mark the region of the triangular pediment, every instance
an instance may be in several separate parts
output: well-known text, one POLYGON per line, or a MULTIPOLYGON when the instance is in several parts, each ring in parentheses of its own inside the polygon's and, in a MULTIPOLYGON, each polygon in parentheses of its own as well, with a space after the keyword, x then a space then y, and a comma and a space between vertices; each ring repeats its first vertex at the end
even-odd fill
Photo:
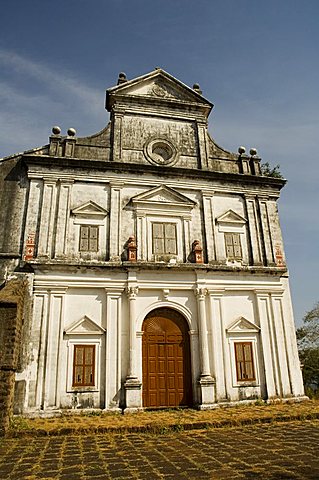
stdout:
POLYGON ((73 209, 71 213, 76 216, 83 216, 104 217, 109 213, 105 209, 94 202, 93 201, 89 201, 82 205, 73 209))
POLYGON ((216 220, 217 223, 244 225, 247 221, 246 219, 237 213, 230 209, 219 217, 216 220))
POLYGON ((244 317, 240 317, 227 328, 226 331, 228 333, 258 333, 261 329, 256 325, 244 317))
POLYGON ((120 84, 107 90, 107 95, 118 95, 148 97, 153 97, 158 99, 173 100, 185 102, 204 104, 211 107, 214 106, 200 94, 160 68, 153 71, 144 75, 120 84))
POLYGON ((162 185, 132 197, 130 203, 137 212, 146 214, 178 216, 191 215, 192 210, 196 204, 194 201, 171 188, 164 185, 162 185))
POLYGON ((64 333, 67 335, 100 335, 104 334, 105 330, 105 329, 100 326, 91 319, 85 315, 84 317, 77 321, 72 323, 72 324, 65 328, 64 333))
POLYGON ((161 185, 136 196, 131 199, 133 204, 144 203, 164 204, 171 205, 177 205, 193 207, 196 203, 194 201, 183 195, 171 188, 164 185, 161 185))

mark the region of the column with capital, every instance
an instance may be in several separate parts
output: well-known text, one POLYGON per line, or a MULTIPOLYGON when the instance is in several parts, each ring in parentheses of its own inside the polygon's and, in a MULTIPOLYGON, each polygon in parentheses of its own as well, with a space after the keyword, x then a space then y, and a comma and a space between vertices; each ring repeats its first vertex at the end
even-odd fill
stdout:
POLYGON ((198 383, 200 390, 200 403, 199 408, 204 409, 215 403, 215 381, 211 376, 209 360, 209 350, 207 332, 206 303, 206 298, 207 288, 199 287, 194 291, 197 297, 198 317, 199 341, 200 365, 200 376, 198 383))
POLYGON ((126 410, 135 410, 142 407, 141 386, 142 386, 136 372, 136 297, 138 293, 138 286, 130 286, 127 288, 127 292, 129 307, 129 365, 128 374, 124 385, 126 393, 126 410))

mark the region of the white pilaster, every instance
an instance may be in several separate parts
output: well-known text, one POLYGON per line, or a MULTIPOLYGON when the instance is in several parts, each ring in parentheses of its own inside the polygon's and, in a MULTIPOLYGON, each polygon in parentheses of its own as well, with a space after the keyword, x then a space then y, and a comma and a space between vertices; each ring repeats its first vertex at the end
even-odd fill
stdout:
POLYGON ((304 388, 301 368, 296 367, 301 365, 298 353, 294 320, 289 288, 288 278, 282 279, 286 284, 285 292, 282 303, 283 309, 283 327, 285 335, 285 340, 287 352, 287 359, 290 376, 292 392, 294 396, 304 396, 304 388))
POLYGON ((106 318, 107 316, 106 326, 107 336, 106 334, 105 363, 105 408, 108 409, 120 406, 122 382, 122 295, 123 289, 106 289, 106 318))
POLYGON ((44 397, 43 408, 52 407, 59 408, 60 404, 60 388, 61 390, 60 379, 61 372, 60 363, 61 359, 60 352, 63 333, 63 323, 65 294, 68 288, 57 288, 49 292, 50 300, 48 314, 48 322, 46 344, 47 342, 46 355, 45 378, 44 397))
POLYGON ((208 167, 208 157, 209 157, 207 141, 206 142, 206 137, 207 123, 204 121, 197 120, 196 124, 197 126, 198 147, 199 151, 200 164, 200 168, 205 169, 209 168, 208 167))
POLYGON ((111 261, 120 261, 120 258, 122 247, 120 244, 121 240, 121 192, 123 184, 121 183, 112 183, 110 186, 110 232, 109 236, 110 240, 109 247, 109 255, 111 261))
POLYGON ((261 344, 263 356, 263 360, 265 372, 265 376, 267 396, 269 399, 278 397, 280 392, 278 374, 278 368, 276 354, 272 340, 272 336, 273 334, 271 326, 271 319, 270 298, 268 293, 256 292, 258 314, 259 312, 261 344))
POLYGON ((33 322, 32 331, 35 336, 38 331, 38 352, 37 350, 38 357, 36 377, 35 400, 35 406, 38 410, 44 407, 44 385, 46 365, 47 337, 48 320, 50 304, 49 292, 45 290, 41 291, 37 290, 34 295, 33 322))
POLYGON ((213 375, 216 380, 216 400, 218 401, 226 399, 226 390, 225 367, 225 340, 223 335, 222 303, 222 299, 223 293, 221 292, 209 291, 210 303, 210 308, 211 314, 210 319, 212 335, 213 351, 213 375))
POLYGON ((116 162, 121 161, 122 153, 122 128, 124 112, 122 109, 116 106, 113 109, 113 141, 112 160, 116 162))
POLYGON ((146 218, 145 214, 139 214, 136 218, 136 227, 137 249, 137 259, 140 260, 146 260, 147 258, 147 231, 146 218))
POLYGON ((38 251, 38 256, 46 257, 51 258, 52 252, 52 243, 53 235, 55 228, 55 221, 56 203, 57 191, 56 180, 48 179, 44 179, 43 192, 43 196, 41 213, 40 226, 39 236, 38 251))
POLYGON ((269 220, 269 224, 270 236, 273 249, 273 254, 275 258, 275 262, 277 266, 284 267, 286 263, 283 243, 280 225, 279 220, 278 211, 276 202, 277 198, 271 196, 267 202, 267 208, 269 220))
POLYGON ((70 215, 70 206, 72 187, 73 181, 60 180, 59 195, 58 207, 57 218, 57 222, 55 244, 54 248, 55 254, 54 256, 58 258, 63 257, 67 254, 68 240, 68 230, 70 215))
POLYGON ((260 241, 260 237, 259 226, 258 218, 256 210, 256 201, 254 196, 250 196, 246 195, 245 198, 246 204, 246 208, 248 220, 248 230, 250 243, 250 247, 252 258, 252 265, 262 265, 262 249, 260 241))
POLYGON ((213 193, 209 193, 202 191, 203 199, 203 206, 204 222, 205 240, 207 255, 207 259, 208 263, 215 262, 216 260, 216 243, 214 222, 213 205, 213 193))
POLYGON ((189 254, 191 250, 191 246, 190 229, 190 225, 191 217, 185 216, 183 218, 183 230, 184 236, 183 249, 184 247, 183 256, 183 261, 186 262, 189 254))
POLYGON ((278 354, 278 359, 279 367, 278 371, 280 379, 282 390, 282 396, 285 397, 292 395, 291 377, 289 369, 287 346, 285 335, 284 324, 283 312, 282 299, 282 294, 272 293, 271 296, 271 302, 273 314, 274 329, 276 333, 275 338, 276 345, 278 354))
POLYGON ((262 231, 263 238, 267 265, 275 265, 274 250, 270 233, 270 229, 269 216, 267 203, 268 197, 260 197, 258 198, 260 214, 262 231))
POLYGON ((28 203, 25 232, 24 241, 24 246, 25 248, 26 241, 29 235, 33 235, 35 236, 38 232, 38 225, 40 202, 41 196, 42 184, 41 180, 37 178, 31 178, 30 183, 28 203))

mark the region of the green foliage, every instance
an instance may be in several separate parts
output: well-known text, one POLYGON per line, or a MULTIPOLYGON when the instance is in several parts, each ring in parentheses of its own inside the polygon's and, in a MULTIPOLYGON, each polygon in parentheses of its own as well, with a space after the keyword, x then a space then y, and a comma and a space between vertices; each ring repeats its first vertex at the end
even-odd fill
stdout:
POLYGON ((30 430, 30 422, 25 418, 21 416, 12 416, 10 419, 10 427, 11 431, 19 432, 25 430, 30 430))
POLYGON ((280 171, 280 165, 276 165, 275 167, 271 167, 269 163, 270 162, 266 162, 261 164, 261 171, 262 175, 271 177, 276 178, 284 178, 280 171))
POLYGON ((262 399, 258 398, 255 402, 254 405, 257 406, 266 406, 267 404, 262 399))
POLYGON ((310 348, 300 352, 300 359, 303 366, 303 377, 305 385, 308 386, 312 385, 314 389, 319 389, 319 348, 310 348))
POLYGON ((184 426, 182 424, 178 423, 174 425, 173 424, 172 429, 173 431, 179 433, 184 431, 184 426))
POLYGON ((305 387, 305 395, 309 397, 312 400, 319 400, 319 390, 316 390, 316 392, 313 388, 306 386, 305 387))
POLYGON ((303 378, 307 390, 312 389, 312 391, 319 391, 319 302, 308 312, 307 312, 303 319, 303 323, 302 327, 298 328, 296 332, 300 359, 303 366, 303 378))
POLYGON ((311 349, 315 349, 319 348, 319 301, 313 308, 313 309, 306 313, 303 319, 303 326, 297 329, 296 333, 297 335, 298 347, 300 351, 311 349))

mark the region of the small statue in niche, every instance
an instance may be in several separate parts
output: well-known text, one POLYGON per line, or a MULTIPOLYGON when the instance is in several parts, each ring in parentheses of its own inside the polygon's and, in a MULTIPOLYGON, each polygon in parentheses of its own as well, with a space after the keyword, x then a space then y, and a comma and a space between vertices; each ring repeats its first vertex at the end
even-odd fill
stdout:
POLYGON ((130 236, 128 240, 127 247, 128 257, 128 261, 135 262, 137 261, 137 247, 136 243, 135 238, 134 236, 130 236))
POLYGON ((203 263, 203 250, 200 244, 200 241, 198 240, 194 240, 192 247, 193 259, 194 263, 199 263, 197 264, 203 263))

